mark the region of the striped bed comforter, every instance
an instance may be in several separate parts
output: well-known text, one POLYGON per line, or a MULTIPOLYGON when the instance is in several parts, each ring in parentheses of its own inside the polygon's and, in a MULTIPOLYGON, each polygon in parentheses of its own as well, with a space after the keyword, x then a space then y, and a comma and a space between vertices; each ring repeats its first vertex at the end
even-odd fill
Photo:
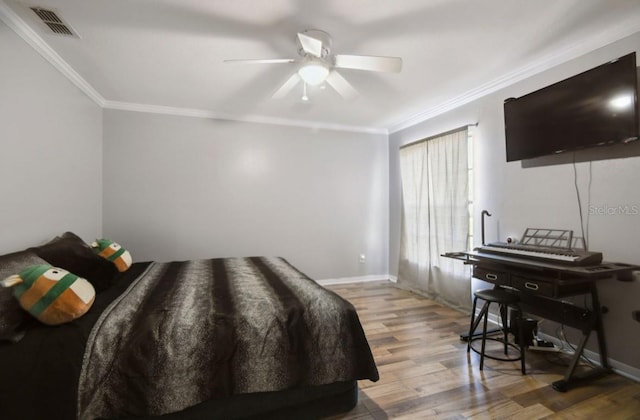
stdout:
POLYGON ((351 304, 314 282, 281 258, 252 257, 203 260, 151 264, 103 313, 92 330, 85 351, 79 384, 77 413, 79 419, 128 415, 158 415, 178 411, 207 400, 243 393, 278 391, 298 386, 319 385, 358 379, 378 380, 378 373, 356 312, 351 304))

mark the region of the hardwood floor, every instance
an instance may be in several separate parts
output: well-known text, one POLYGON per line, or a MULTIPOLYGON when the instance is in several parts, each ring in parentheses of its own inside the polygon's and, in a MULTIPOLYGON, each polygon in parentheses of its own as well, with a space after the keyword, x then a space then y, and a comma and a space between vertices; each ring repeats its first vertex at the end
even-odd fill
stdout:
POLYGON ((351 412, 331 418, 356 420, 375 419, 509 419, 640 419, 640 384, 614 373, 564 393, 553 390, 550 384, 562 377, 569 359, 567 355, 528 351, 527 356, 527 375, 521 375, 518 362, 503 362, 486 359, 483 372, 479 370, 479 356, 473 352, 467 353, 465 342, 460 341, 459 334, 468 330, 469 316, 407 291, 397 289, 389 281, 327 286, 332 290, 350 301, 356 308, 372 349, 380 374, 379 382, 359 381, 359 403, 351 412))

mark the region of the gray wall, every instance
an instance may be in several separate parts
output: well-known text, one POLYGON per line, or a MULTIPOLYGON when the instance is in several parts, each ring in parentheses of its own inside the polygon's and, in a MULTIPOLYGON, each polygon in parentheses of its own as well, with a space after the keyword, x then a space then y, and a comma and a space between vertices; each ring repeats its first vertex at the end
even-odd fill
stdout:
MULTIPOLYGON (((389 136, 339 132, 114 111, 103 111, 96 105, 0 21, 0 49, 3 53, 0 69, 0 221, 0 254, 38 243, 71 229, 87 240, 104 235, 122 242, 138 260, 152 259, 165 260, 241 255, 282 255, 316 279, 397 275, 400 196, 398 153, 399 145, 465 124, 479 122, 476 138, 476 213, 485 208, 495 214, 488 222, 487 240, 499 240, 533 225, 579 229, 571 164, 523 169, 519 162, 505 163, 502 102, 506 97, 519 96, 639 48, 639 34, 548 71, 438 117, 389 136), (361 252, 368 256, 365 265, 357 261, 361 252)), ((610 355, 618 361, 640 369, 639 324, 631 320, 630 311, 639 308, 640 284, 609 281, 599 285, 603 302, 611 309, 605 318, 610 355)), ((592 207, 640 204, 640 191, 636 185, 640 157, 593 162, 592 207)), ((604 251, 606 259, 640 264, 640 216, 591 216, 590 221, 591 249, 604 251)), ((578 167, 580 188, 586 195, 588 164, 580 163, 578 167)), ((476 244, 480 233, 476 224, 476 244)))
POLYGON ((135 260, 168 260, 232 256, 273 255, 283 256, 307 274, 316 279, 387 275, 388 191, 388 144, 386 135, 352 133, 173 116, 106 110, 104 120, 104 234, 130 249, 135 260), (366 263, 360 264, 358 260, 361 253, 366 254, 366 263))
MULTIPOLYGON (((573 165, 567 164, 523 169, 520 162, 506 163, 504 141, 503 100, 509 97, 517 97, 631 52, 640 49, 640 33, 635 35, 593 52, 418 125, 391 135, 389 147, 390 165, 390 240, 389 265, 392 276, 397 273, 399 248, 401 189, 398 162, 398 148, 403 144, 466 124, 478 122, 475 143, 475 214, 478 221, 481 209, 487 209, 494 215, 487 220, 486 241, 505 240, 508 235, 520 236, 526 227, 547 227, 572 229, 580 236, 580 223, 574 182, 573 165)), ((640 282, 624 283, 612 280, 601 282, 599 288, 601 300, 611 310, 604 318, 610 356, 619 362, 640 370, 640 324, 632 320, 631 311, 640 309, 640 282)), ((591 207, 627 205, 640 207, 640 190, 637 186, 640 157, 598 161, 592 163, 591 207)), ((640 215, 615 215, 603 216, 591 215, 589 222, 590 249, 603 252, 606 260, 640 264, 640 215)), ((587 212, 589 163, 578 163, 577 167, 585 217, 587 212)), ((480 244, 479 221, 475 226, 475 244, 480 244)))
POLYGON ((0 20, 0 48, 2 52, 0 70, 0 224, 0 254, 41 243, 67 230, 72 230, 88 241, 100 235, 102 227, 102 169, 101 165, 102 123, 102 110, 0 20))

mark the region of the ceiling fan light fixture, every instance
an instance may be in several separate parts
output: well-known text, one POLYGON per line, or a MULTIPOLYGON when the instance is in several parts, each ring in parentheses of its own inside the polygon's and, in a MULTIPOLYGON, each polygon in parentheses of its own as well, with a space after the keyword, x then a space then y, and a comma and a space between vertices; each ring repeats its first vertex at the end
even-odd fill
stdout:
MULTIPOLYGON (((330 35, 323 31, 315 29, 301 31, 297 35, 297 42, 299 59, 245 59, 225 60, 226 63, 298 63, 296 70, 272 96, 273 99, 282 99, 296 86, 302 81, 306 89, 308 85, 320 90, 325 88, 325 82, 345 99, 350 100, 358 96, 358 92, 345 78, 340 75, 340 69, 351 69, 378 72, 400 72, 402 68, 402 61, 401 57, 336 54, 331 53, 332 41, 330 35)), ((308 100, 310 96, 303 94, 302 100, 308 100)))
POLYGON ((319 60, 311 60, 304 63, 298 70, 298 74, 303 81, 307 84, 312 86, 316 86, 324 82, 328 76, 330 71, 327 65, 323 62, 319 60))

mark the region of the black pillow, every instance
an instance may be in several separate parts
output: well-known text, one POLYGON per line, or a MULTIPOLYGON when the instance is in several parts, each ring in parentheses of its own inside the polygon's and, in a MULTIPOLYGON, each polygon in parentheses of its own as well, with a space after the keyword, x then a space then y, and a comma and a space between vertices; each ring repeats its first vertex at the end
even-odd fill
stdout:
MULTIPOLYGON (((10 341, 15 342, 20 340, 24 334, 27 326, 33 319, 19 304, 17 299, 13 295, 13 288, 0 287, 0 341, 10 341)), ((47 264, 47 262, 32 252, 26 251, 17 252, 0 256, 0 280, 19 273, 24 269, 33 265, 47 264)))
POLYGON ((97 293, 105 290, 111 285, 112 281, 118 272, 114 264, 94 253, 90 246, 79 237, 71 232, 67 232, 62 235, 41 246, 31 248, 29 249, 53 266, 64 269, 89 281, 93 286, 97 293))

